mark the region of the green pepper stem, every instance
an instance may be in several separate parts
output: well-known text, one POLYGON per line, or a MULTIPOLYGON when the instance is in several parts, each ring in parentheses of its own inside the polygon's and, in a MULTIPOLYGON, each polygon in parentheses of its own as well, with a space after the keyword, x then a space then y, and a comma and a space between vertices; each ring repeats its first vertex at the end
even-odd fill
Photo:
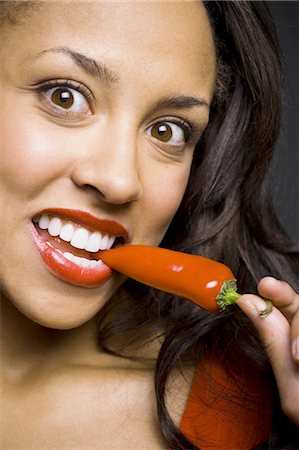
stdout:
MULTIPOLYGON (((216 295, 216 300, 219 310, 221 311, 225 309, 230 305, 234 304, 238 300, 241 295, 237 291, 237 283, 235 279, 231 279, 233 280, 228 280, 224 282, 217 296, 216 295)), ((273 308, 272 302, 268 299, 263 298, 266 304, 266 308, 260 311, 259 312, 260 317, 265 317, 270 314, 273 308)))
POLYGON ((236 303, 241 294, 240 295, 237 291, 237 283, 235 279, 231 279, 224 282, 217 296, 216 295, 216 300, 218 307, 220 311, 225 309, 230 305, 236 303))

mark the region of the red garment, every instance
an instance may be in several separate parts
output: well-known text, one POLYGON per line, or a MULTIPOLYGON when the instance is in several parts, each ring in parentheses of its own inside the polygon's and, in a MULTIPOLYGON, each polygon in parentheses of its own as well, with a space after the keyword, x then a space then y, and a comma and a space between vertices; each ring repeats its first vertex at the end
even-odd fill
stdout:
POLYGON ((268 439, 271 425, 271 395, 270 388, 252 368, 244 367, 240 361, 234 374, 238 375, 238 382, 231 378, 224 368, 219 359, 202 361, 197 369, 194 377, 190 394, 182 420, 180 429, 195 445, 203 450, 242 450, 251 449, 268 439))

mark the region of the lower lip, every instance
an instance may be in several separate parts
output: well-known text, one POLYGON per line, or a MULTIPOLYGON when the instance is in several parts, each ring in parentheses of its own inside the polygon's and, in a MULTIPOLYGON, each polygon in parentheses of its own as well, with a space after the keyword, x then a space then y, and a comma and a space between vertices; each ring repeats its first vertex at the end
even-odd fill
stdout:
POLYGON ((31 230, 35 243, 43 261, 52 274, 53 274, 58 278, 66 282, 76 286, 87 287, 92 288, 101 286, 110 279, 112 275, 112 270, 107 265, 103 264, 99 268, 91 269, 86 269, 81 267, 66 259, 63 255, 53 248, 49 246, 45 240, 40 235, 33 224, 31 224, 31 230))

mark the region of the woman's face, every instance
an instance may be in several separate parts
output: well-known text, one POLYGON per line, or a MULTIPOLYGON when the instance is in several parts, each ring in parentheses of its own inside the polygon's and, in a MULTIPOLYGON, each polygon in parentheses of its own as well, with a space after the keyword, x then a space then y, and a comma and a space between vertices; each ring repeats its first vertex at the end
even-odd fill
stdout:
POLYGON ((98 249, 111 246, 116 235, 119 243, 159 245, 180 203, 187 183, 195 145, 207 124, 215 80, 215 50, 207 15, 203 5, 196 1, 168 2, 71 2, 41 2, 16 24, 2 27, 5 45, 0 49, 1 63, 0 85, 1 161, 0 168, 1 214, 0 229, 1 241, 0 272, 3 292, 27 317, 45 326, 66 329, 80 325, 92 318, 124 280, 120 275, 112 275, 108 267, 92 261, 99 260, 98 249))

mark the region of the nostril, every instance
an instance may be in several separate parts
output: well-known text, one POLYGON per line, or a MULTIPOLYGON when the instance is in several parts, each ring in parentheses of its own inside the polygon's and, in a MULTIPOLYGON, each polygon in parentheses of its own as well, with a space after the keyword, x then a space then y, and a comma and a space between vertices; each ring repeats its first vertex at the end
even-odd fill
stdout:
POLYGON ((117 161, 117 164, 110 161, 108 165, 104 163, 104 158, 99 158, 99 161, 86 157, 84 161, 79 161, 72 169, 71 179, 75 185, 95 199, 103 201, 112 204, 127 204, 136 201, 141 196, 141 185, 134 163, 127 159, 129 161, 117 161))
POLYGON ((87 191, 94 195, 98 197, 104 197, 104 195, 97 187, 90 184, 84 184, 82 187, 87 191))

